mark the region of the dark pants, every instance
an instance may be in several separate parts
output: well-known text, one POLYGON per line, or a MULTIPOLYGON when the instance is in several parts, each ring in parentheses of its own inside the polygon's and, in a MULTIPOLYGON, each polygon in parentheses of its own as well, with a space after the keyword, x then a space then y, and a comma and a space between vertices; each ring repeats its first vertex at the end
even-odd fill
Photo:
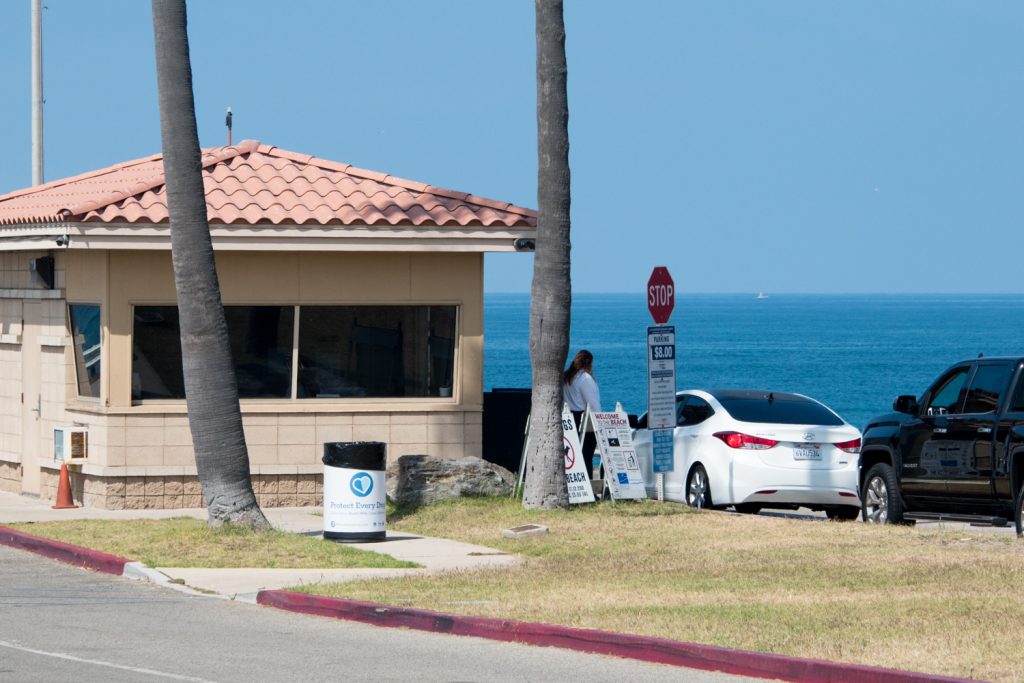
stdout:
MULTIPOLYGON (((588 478, 593 479, 593 455, 596 449, 596 437, 595 433, 591 431, 587 431, 583 436, 582 453, 584 461, 588 474, 588 478)), ((578 432, 580 427, 584 411, 572 411, 575 424, 578 432)))

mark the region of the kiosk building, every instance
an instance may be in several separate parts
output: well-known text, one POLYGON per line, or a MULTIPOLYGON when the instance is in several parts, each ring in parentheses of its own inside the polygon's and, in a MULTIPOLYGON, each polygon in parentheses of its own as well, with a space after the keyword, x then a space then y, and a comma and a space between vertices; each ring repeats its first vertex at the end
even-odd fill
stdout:
MULTIPOLYGON (((323 442, 377 440, 387 443, 389 458, 418 452, 443 457, 480 456, 483 389, 483 253, 513 251, 536 238, 536 212, 515 205, 422 184, 249 141, 203 151, 202 168, 210 226, 236 372, 254 485, 261 506, 320 504, 323 442)), ((162 156, 155 155, 0 196, 0 489, 54 499, 61 459, 87 455, 71 477, 76 502, 107 509, 197 507, 202 505, 185 407, 162 156)))

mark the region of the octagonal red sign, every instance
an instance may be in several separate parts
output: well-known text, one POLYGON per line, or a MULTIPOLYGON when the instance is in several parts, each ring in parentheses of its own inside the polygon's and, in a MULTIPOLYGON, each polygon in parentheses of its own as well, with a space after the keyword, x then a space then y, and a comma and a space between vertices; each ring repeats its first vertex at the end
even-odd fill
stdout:
POLYGON ((647 298, 649 310, 656 324, 664 324, 668 322, 674 307, 674 282, 666 267, 660 266, 654 268, 647 285, 647 298))

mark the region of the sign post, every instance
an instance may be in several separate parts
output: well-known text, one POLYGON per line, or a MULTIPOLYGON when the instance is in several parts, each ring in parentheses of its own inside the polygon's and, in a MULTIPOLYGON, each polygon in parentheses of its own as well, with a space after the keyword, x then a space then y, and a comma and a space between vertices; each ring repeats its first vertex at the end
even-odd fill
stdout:
POLYGON ((664 500, 664 473, 674 469, 674 452, 673 435, 676 424, 675 403, 676 382, 675 349, 675 327, 667 324, 674 307, 675 285, 666 267, 659 266, 654 268, 647 285, 648 308, 656 325, 648 328, 648 429, 652 430, 652 470, 657 476, 658 500, 664 500))

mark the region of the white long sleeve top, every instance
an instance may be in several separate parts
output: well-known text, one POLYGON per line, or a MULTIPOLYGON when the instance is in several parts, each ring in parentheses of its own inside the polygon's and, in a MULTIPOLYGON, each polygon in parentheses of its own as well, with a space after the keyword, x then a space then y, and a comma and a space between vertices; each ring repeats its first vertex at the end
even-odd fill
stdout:
POLYGON ((596 381, 591 374, 585 371, 580 371, 574 377, 571 383, 564 384, 563 391, 564 400, 572 411, 582 411, 589 405, 592 412, 601 412, 601 406, 599 389, 596 381))

